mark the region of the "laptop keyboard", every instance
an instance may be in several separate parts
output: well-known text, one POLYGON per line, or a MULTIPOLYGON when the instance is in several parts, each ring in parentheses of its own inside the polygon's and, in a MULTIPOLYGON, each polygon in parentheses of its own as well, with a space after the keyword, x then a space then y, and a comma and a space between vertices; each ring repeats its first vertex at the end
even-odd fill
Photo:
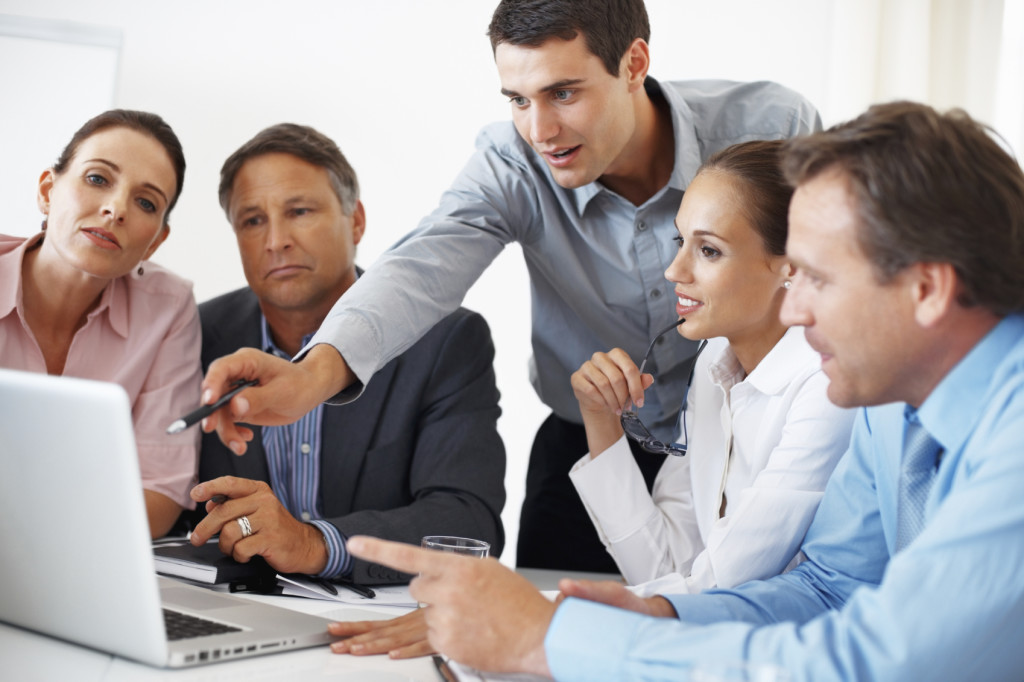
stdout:
POLYGON ((223 633, 241 631, 241 628, 174 611, 164 608, 163 612, 168 640, 173 641, 223 633))

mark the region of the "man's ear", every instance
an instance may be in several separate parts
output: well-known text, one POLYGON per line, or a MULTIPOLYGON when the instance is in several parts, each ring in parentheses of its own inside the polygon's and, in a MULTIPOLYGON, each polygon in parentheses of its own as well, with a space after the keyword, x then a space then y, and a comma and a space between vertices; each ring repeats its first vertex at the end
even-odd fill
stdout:
POLYGON ((914 272, 910 273, 911 294, 915 309, 915 319, 922 327, 932 327, 946 315, 957 303, 959 279, 951 263, 918 263, 913 266, 914 272))
POLYGON ((37 205, 40 211, 45 215, 49 215, 50 195, 53 187, 55 176, 51 167, 42 172, 37 185, 37 205))
POLYGON ((620 71, 627 79, 630 91, 634 92, 642 87, 647 76, 650 65, 649 47, 646 41, 641 38, 635 38, 624 55, 620 71))
POLYGON ((143 256, 142 260, 148 260, 156 251, 169 235, 170 231, 170 225, 166 222, 156 236, 143 256))
POLYGON ((365 210, 361 200, 357 200, 356 206, 351 217, 353 222, 352 229, 352 237, 354 245, 358 245, 364 235, 366 223, 365 210))

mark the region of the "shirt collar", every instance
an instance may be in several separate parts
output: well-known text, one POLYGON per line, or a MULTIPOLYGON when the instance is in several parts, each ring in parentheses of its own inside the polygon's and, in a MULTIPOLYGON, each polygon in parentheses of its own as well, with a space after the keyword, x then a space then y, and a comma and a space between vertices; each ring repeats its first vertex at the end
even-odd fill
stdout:
POLYGON ((41 233, 27 239, 0 236, 0 320, 16 310, 22 299, 22 265, 25 252, 42 237, 41 233))
MULTIPOLYGON (((0 253, 0 318, 6 317, 22 304, 23 296, 22 267, 25 253, 39 243, 45 234, 41 232, 24 240, 20 245, 5 253, 0 253)), ((104 289, 97 307, 89 313, 86 324, 99 315, 106 311, 112 329, 125 339, 128 334, 128 298, 127 285, 122 277, 114 280, 104 289)), ((0 252, 4 248, 0 244, 0 252)))
POLYGON ((1012 315, 1005 318, 974 346, 939 383, 916 412, 921 423, 929 433, 947 452, 960 450, 982 416, 986 403, 986 394, 997 384, 1003 381, 1003 376, 997 370, 1024 336, 1024 316, 1012 315))
POLYGON ((725 344, 709 366, 708 371, 713 382, 728 390, 733 386, 745 380, 748 385, 765 395, 773 395, 783 392, 793 379, 795 368, 806 362, 802 357, 804 349, 808 348, 802 327, 791 327, 760 362, 749 376, 744 377, 744 371, 729 344, 725 344))
MULTIPOLYGON (((265 316, 261 312, 260 316, 261 334, 261 346, 264 352, 270 353, 287 360, 293 359, 288 353, 278 347, 274 342, 265 316)), ((304 336, 302 340, 301 347, 305 347, 315 334, 315 331, 304 336)))
MULTIPOLYGON (((664 89, 655 78, 648 76, 645 81, 644 86, 649 97, 656 102, 662 98, 668 103, 673 126, 675 157, 672 173, 667 186, 683 192, 695 176, 701 164, 699 146, 695 130, 692 110, 680 94, 672 88, 664 89)), ((599 194, 611 191, 596 181, 573 190, 578 211, 582 215, 590 201, 599 194)))

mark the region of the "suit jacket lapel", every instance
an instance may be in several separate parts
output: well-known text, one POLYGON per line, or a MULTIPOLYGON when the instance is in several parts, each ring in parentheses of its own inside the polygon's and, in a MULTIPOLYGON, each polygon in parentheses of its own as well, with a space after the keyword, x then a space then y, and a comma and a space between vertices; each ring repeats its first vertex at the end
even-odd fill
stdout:
POLYGON ((329 518, 351 513, 356 487, 367 452, 374 440, 376 429, 387 423, 380 413, 380 408, 394 378, 397 362, 393 361, 376 373, 360 398, 348 404, 337 406, 325 405, 323 415, 321 454, 320 500, 325 517, 329 518))

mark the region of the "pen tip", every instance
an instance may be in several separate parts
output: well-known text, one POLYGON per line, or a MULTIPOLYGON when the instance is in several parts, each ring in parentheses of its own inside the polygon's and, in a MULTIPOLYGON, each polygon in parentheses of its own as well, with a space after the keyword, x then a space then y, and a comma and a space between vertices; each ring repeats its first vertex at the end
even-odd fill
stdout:
POLYGON ((172 423, 166 430, 166 434, 175 434, 183 430, 186 426, 184 420, 179 419, 172 423))

